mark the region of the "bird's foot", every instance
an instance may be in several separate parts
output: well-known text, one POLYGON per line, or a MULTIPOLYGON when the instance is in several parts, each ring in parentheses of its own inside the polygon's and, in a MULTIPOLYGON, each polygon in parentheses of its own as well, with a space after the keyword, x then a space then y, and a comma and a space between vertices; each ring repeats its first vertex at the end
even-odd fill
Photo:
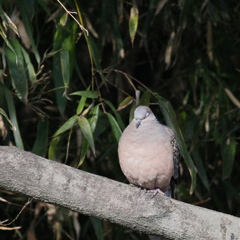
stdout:
POLYGON ((148 192, 153 192, 152 198, 156 196, 158 192, 159 193, 162 195, 165 195, 165 193, 158 188, 154 189, 148 190, 148 192))
POLYGON ((139 197, 142 191, 146 192, 148 191, 144 188, 130 183, 129 185, 132 187, 137 187, 139 190, 139 197))
POLYGON ((146 194, 147 190, 145 188, 141 187, 139 187, 139 197, 141 193, 143 190, 146 194))

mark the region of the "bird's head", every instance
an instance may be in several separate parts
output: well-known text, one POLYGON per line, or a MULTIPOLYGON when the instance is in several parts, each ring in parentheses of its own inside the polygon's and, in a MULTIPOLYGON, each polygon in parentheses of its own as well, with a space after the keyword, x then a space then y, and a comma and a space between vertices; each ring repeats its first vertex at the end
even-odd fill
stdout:
POLYGON ((139 106, 135 109, 134 114, 134 119, 136 122, 136 128, 137 128, 141 125, 142 121, 147 122, 151 120, 154 120, 155 118, 154 114, 153 113, 149 107, 145 106, 139 106))

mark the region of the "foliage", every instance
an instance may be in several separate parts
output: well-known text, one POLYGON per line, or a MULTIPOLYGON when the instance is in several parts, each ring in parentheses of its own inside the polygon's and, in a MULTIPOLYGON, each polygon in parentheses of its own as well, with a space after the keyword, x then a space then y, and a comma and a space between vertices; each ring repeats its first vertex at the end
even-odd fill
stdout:
MULTIPOLYGON (((239 12, 240 4, 235 1, 167 1, 143 0, 130 2, 105 0, 85 1, 72 0, 68 1, 25 0, 11 1, 1 0, 0 15, 1 53, 0 76, 0 129, 2 145, 14 145, 42 156, 101 175, 120 181, 125 181, 117 162, 117 141, 132 115, 134 108, 138 103, 147 105, 151 102, 151 107, 161 122, 165 122, 174 129, 181 144, 181 152, 184 158, 182 165, 182 182, 177 190, 177 199, 239 216, 238 206, 240 201, 239 194, 238 174, 240 166, 236 160, 240 154, 238 149, 240 128, 239 71, 240 67, 239 54, 239 12), (193 181, 192 190, 196 181, 194 193, 189 195, 191 176, 193 181), (195 166, 198 173, 195 179, 195 166)), ((9 231, 4 231, 3 236, 13 239, 35 237, 39 239, 77 239, 80 233, 82 239, 141 239, 145 237, 125 230, 120 227, 49 205, 35 202, 22 212, 12 226, 23 226, 9 231)), ((1 204, 1 219, 14 219, 26 199, 2 190, 1 197, 9 201, 1 204)))

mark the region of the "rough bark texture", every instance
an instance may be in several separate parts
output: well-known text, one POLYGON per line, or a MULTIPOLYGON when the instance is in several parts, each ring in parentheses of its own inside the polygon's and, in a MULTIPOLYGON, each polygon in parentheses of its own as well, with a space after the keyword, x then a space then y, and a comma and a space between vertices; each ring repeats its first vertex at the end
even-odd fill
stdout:
POLYGON ((138 231, 166 237, 170 239, 209 239, 223 240, 226 239, 240 239, 240 219, 233 216, 202 208, 181 202, 159 195, 151 199, 152 194, 139 193, 138 189, 125 184, 92 174, 52 161, 43 158, 19 149, 15 147, 0 147, 0 186, 4 189, 23 194, 32 197, 37 200, 58 205, 80 213, 110 221, 132 229, 138 231))

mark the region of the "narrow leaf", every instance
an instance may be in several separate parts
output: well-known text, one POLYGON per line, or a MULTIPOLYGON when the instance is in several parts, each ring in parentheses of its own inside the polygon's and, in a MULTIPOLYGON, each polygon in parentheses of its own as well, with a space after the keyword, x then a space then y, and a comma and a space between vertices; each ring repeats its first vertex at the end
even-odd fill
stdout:
POLYGON ((84 139, 83 137, 81 147, 80 160, 77 167, 78 168, 83 164, 85 157, 89 148, 89 145, 85 137, 84 139))
POLYGON ((33 83, 37 82, 36 81, 36 76, 35 71, 30 59, 28 53, 24 50, 26 49, 22 48, 22 52, 24 59, 26 67, 26 68, 28 75, 28 79, 33 83))
POLYGON ((48 137, 49 123, 48 119, 40 119, 38 123, 37 132, 36 141, 35 139, 34 145, 32 151, 34 153, 38 155, 43 157, 46 155, 48 143, 48 137))
POLYGON ((4 116, 8 122, 10 124, 13 131, 16 131, 16 127, 13 125, 11 121, 8 117, 5 111, 1 108, 0 109, 0 114, 4 116))
POLYGON ((86 97, 82 97, 79 102, 77 109, 77 113, 78 115, 81 114, 84 108, 87 98, 86 97))
POLYGON ((88 98, 98 98, 98 92, 96 91, 87 90, 85 91, 80 91, 69 94, 71 95, 75 95, 82 96, 88 98))
POLYGON ((11 49, 12 52, 16 54, 13 47, 9 41, 7 37, 1 24, 0 25, 0 34, 2 37, 7 46, 11 49))
POLYGON ((60 137, 54 137, 50 143, 50 145, 48 151, 48 158, 52 160, 57 160, 58 156, 57 155, 57 147, 60 140, 60 137))
POLYGON ((125 127, 125 126, 119 114, 114 106, 110 101, 106 100, 103 101, 111 108, 112 112, 113 111, 118 123, 120 128, 123 130, 125 127))
POLYGON ((194 162, 198 170, 198 173, 201 180, 204 186, 209 190, 209 183, 207 175, 206 170, 204 167, 204 165, 200 155, 199 152, 195 151, 192 152, 193 156, 194 162))
POLYGON ((143 94, 140 100, 139 106, 140 105, 150 106, 149 105, 150 101, 150 97, 151 95, 149 91, 147 89, 143 94))
POLYGON ((129 105, 133 102, 133 98, 129 96, 125 98, 119 105, 117 109, 117 111, 119 111, 123 109, 129 105))
POLYGON ((0 7, 0 17, 1 17, 3 22, 19 36, 19 34, 18 30, 16 26, 12 21, 10 17, 4 12, 1 6, 0 7))
POLYGON ((233 166, 236 152, 236 141, 232 140, 233 139, 229 140, 228 138, 226 145, 224 145, 224 147, 222 151, 223 164, 222 175, 222 179, 224 180, 229 177, 232 171, 233 166))
POLYGON ((114 135, 117 141, 118 142, 120 138, 122 132, 116 120, 110 113, 106 113, 109 121, 111 125, 113 132, 114 135))
POLYGON ((60 57, 61 68, 62 76, 65 88, 66 87, 68 87, 70 79, 70 74, 69 57, 69 52, 67 50, 63 50, 62 52, 61 50, 60 57))
POLYGON ((78 118, 78 123, 82 132, 84 136, 88 142, 95 156, 95 147, 94 143, 93 136, 90 125, 88 121, 85 117, 82 116, 78 118))
POLYGON ((54 137, 55 137, 63 133, 71 128, 76 124, 78 116, 76 115, 73 116, 64 123, 56 132, 53 136, 54 137))
POLYGON ((97 236, 97 240, 104 240, 104 231, 102 221, 99 219, 94 217, 90 217, 91 223, 92 223, 95 234, 97 236))
POLYGON ((4 92, 4 93, 8 109, 10 119, 13 125, 15 126, 16 130, 17 131, 13 131, 14 138, 16 146, 22 149, 24 149, 24 147, 20 132, 18 124, 18 120, 17 119, 15 106, 11 95, 8 89, 4 87, 3 86, 4 92))
POLYGON ((25 67, 26 67, 22 53, 22 48, 17 39, 10 39, 11 46, 15 49, 13 53, 12 50, 7 47, 5 47, 5 51, 11 77, 12 81, 12 83, 17 92, 20 99, 25 101, 26 103, 27 99, 27 90, 28 92, 27 85, 27 78, 26 71, 25 67))
POLYGON ((138 14, 139 16, 138 9, 136 7, 132 7, 130 11, 129 27, 129 31, 130 37, 132 44, 133 44, 135 36, 137 31, 138 23, 138 14))
POLYGON ((90 116, 89 121, 91 127, 91 131, 94 132, 95 128, 96 128, 97 122, 99 115, 99 105, 97 105, 90 111, 89 116, 90 116))
POLYGON ((168 101, 161 97, 157 94, 153 94, 158 100, 160 108, 164 116, 165 120, 167 124, 174 132, 180 147, 181 154, 183 157, 188 168, 192 181, 190 189, 190 194, 192 194, 194 189, 195 189, 196 183, 196 171, 197 171, 190 155, 185 144, 182 134, 178 125, 175 113, 171 105, 168 101))

